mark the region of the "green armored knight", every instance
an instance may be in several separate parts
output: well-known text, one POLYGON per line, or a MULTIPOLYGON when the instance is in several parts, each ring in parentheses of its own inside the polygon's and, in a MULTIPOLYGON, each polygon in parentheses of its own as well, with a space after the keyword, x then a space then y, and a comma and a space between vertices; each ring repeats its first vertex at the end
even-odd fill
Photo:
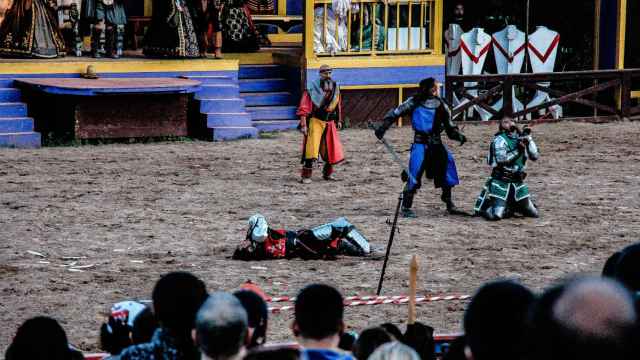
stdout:
POLYGON ((528 159, 535 161, 540 157, 537 146, 533 140, 530 129, 526 127, 521 131, 509 117, 500 121, 499 130, 491 143, 488 161, 489 165, 493 168, 491 176, 486 182, 475 204, 474 208, 476 215, 480 215, 489 220, 497 221, 511 216, 515 213, 519 213, 526 217, 538 217, 539 213, 531 199, 528 186, 524 181, 526 177, 526 163, 528 159))

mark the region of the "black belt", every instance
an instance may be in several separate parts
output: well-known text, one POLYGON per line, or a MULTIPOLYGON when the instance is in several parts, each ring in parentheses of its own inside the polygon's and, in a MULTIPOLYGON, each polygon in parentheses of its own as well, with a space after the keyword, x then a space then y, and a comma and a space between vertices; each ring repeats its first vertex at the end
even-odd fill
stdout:
POLYGON ((338 120, 338 116, 337 111, 329 112, 319 109, 315 109, 317 110, 313 111, 312 116, 320 120, 327 121, 325 122, 338 120))
POLYGON ((416 131, 414 134, 414 143, 417 144, 423 144, 430 145, 439 144, 442 142, 439 134, 419 132, 416 131))
POLYGON ((527 175, 524 171, 518 172, 512 172, 502 168, 494 168, 491 177, 497 180, 508 182, 520 182, 524 181, 527 175))

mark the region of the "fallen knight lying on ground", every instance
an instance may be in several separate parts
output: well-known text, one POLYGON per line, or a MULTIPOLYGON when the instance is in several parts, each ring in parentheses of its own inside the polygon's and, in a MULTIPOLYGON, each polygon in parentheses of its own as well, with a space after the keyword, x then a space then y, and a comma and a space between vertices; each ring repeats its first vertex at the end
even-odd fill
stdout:
POLYGON ((297 257, 305 259, 331 259, 338 255, 355 256, 368 256, 371 252, 369 241, 350 223, 344 218, 340 218, 332 222, 309 230, 305 229, 294 231, 282 229, 271 229, 263 215, 257 214, 249 218, 249 227, 245 240, 238 246, 233 255, 232 259, 245 260, 288 259, 297 257))

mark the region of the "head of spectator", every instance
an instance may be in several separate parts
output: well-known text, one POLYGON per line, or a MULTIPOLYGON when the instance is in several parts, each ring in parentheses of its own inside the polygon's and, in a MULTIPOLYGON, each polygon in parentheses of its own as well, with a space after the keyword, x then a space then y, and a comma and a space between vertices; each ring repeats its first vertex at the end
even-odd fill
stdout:
POLYGON ((244 357, 246 350, 245 346, 248 338, 248 316, 242 304, 238 298, 230 294, 222 292, 217 292, 212 294, 202 306, 197 314, 196 321, 195 338, 203 356, 203 360, 232 360, 241 359, 244 357))
POLYGON ((467 308, 464 317, 464 327, 467 344, 465 351, 469 360, 516 360, 522 358, 527 352, 527 343, 528 315, 536 297, 529 289, 513 281, 495 281, 483 285, 474 296, 467 308))
POLYGON ((464 19, 465 13, 465 8, 463 3, 458 2, 458 3, 455 4, 453 12, 455 21, 456 20, 459 20, 464 19))
POLYGON ((161 327, 174 337, 180 339, 190 339, 192 329, 194 329, 196 313, 208 297, 205 284, 199 279, 190 273, 184 272, 173 272, 162 277, 155 285, 152 295, 155 316, 161 327))
POLYGON ((624 284, 628 289, 634 293, 640 292, 640 242, 627 247, 622 250, 618 260, 616 261, 614 276, 617 280, 624 284))
POLYGON ((368 359, 371 360, 421 360, 420 356, 410 347, 399 342, 392 342, 384 344, 374 351, 368 359))
POLYGON ((339 291, 329 285, 313 284, 301 290, 296 298, 294 320, 292 324, 293 334, 297 337, 300 344, 304 349, 305 356, 315 359, 339 359, 343 358, 350 359, 350 356, 340 354, 338 347, 340 337, 345 327, 343 320, 344 308, 343 298, 339 291))
POLYGON ((17 332, 5 354, 5 359, 10 360, 70 360, 78 358, 78 354, 74 351, 70 349, 66 334, 63 329, 57 321, 49 317, 39 316, 30 319, 26 321, 18 328, 17 332))
POLYGON ((548 336, 546 343, 549 350, 546 358, 553 359, 628 359, 633 358, 632 353, 637 320, 637 315, 631 293, 621 285, 612 280, 600 278, 585 278, 575 280, 566 285, 551 307, 552 325, 547 332, 548 336))
POLYGON ((601 274, 604 277, 611 278, 615 278, 616 267, 619 260, 622 254, 622 252, 621 251, 617 251, 609 257, 606 261, 601 274))
POLYGON ((394 341, 398 341, 403 342, 404 340, 404 336, 401 331, 395 324, 391 323, 385 323, 379 326, 381 327, 387 331, 392 337, 394 341))
POLYGON ((360 335, 356 341, 353 348, 353 353, 356 359, 361 360, 367 360, 372 353, 379 347, 384 344, 393 341, 392 337, 383 327, 372 327, 364 330, 360 335))
POLYGON ((358 337, 358 333, 351 331, 347 331, 349 332, 343 332, 340 337, 340 342, 339 340, 338 348, 345 351, 350 352, 353 350, 353 347, 358 337))
POLYGON ((121 360, 153 358, 159 352, 181 353, 181 358, 190 359, 198 356, 198 350, 193 341, 192 332, 195 327, 196 314, 208 296, 205 284, 195 276, 186 272, 173 272, 160 277, 153 290, 152 295, 154 313, 158 326, 149 342, 131 346, 123 350, 120 355, 121 360))
POLYGON ((238 290, 233 295, 237 297, 247 313, 248 317, 248 335, 250 340, 247 347, 250 348, 263 345, 266 341, 266 337, 268 322, 268 311, 267 304, 261 296, 255 292, 250 290, 238 290))

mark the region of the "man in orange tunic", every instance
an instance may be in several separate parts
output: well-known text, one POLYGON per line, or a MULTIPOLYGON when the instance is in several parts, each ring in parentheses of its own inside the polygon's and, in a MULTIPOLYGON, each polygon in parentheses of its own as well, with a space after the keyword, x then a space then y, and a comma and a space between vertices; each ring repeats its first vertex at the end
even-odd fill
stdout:
POLYGON ((300 118, 299 130, 304 134, 302 162, 303 166, 301 180, 303 184, 310 184, 314 162, 321 156, 324 162, 323 178, 328 181, 333 180, 333 166, 345 159, 337 130, 342 128, 341 97, 339 87, 331 78, 332 69, 326 65, 322 65, 319 70, 320 79, 313 81, 303 95, 297 113, 300 118))

